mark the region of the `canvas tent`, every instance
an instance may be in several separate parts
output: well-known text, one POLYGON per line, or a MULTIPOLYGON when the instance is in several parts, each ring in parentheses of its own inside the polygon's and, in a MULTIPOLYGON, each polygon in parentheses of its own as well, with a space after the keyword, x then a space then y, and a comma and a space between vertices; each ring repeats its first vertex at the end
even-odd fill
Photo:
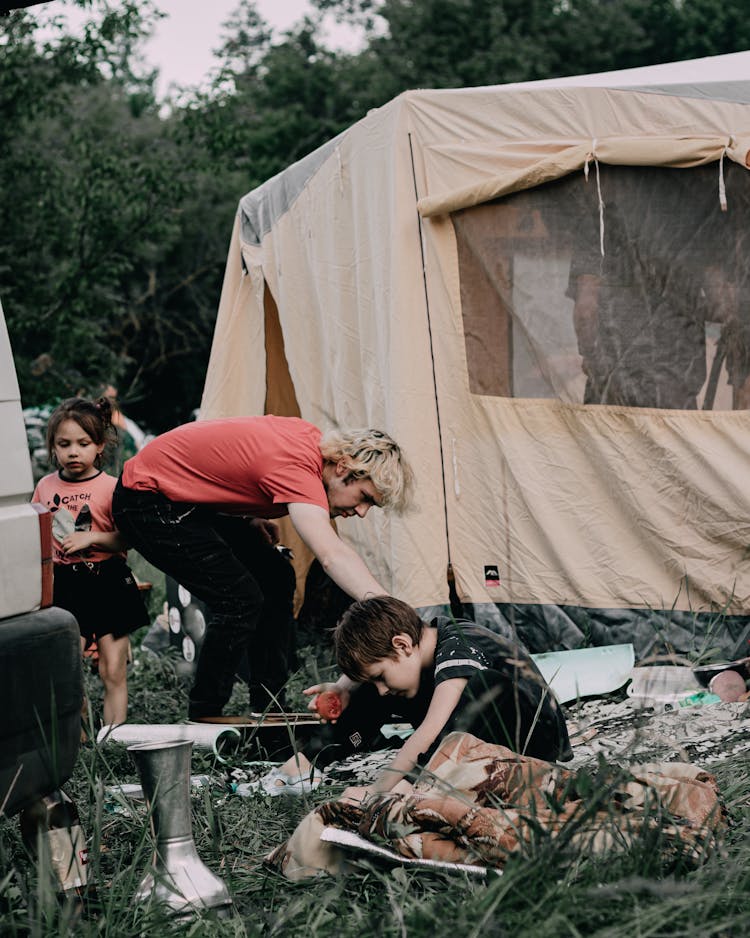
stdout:
POLYGON ((739 647, 750 613, 750 508, 745 489, 750 473, 750 172, 750 52, 622 72, 506 86, 406 92, 241 199, 236 216, 200 418, 270 412, 304 417, 322 428, 372 426, 387 429, 405 448, 418 480, 416 511, 400 518, 377 512, 339 526, 389 591, 425 611, 449 604, 451 579, 465 612, 503 632, 514 628, 532 651, 633 640, 641 657, 668 644, 680 653, 716 645, 725 656, 739 647))

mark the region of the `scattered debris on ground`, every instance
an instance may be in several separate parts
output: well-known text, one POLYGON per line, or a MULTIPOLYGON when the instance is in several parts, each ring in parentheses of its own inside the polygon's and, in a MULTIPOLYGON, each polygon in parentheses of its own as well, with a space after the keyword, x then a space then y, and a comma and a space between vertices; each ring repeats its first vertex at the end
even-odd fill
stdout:
MULTIPOLYGON (((569 708, 573 757, 564 767, 575 769, 596 763, 601 755, 609 763, 620 765, 648 762, 690 762, 702 768, 745 751, 750 753, 750 703, 742 702, 683 707, 659 711, 634 705, 630 699, 591 698, 569 708)), ((393 750, 381 750, 376 752, 359 754, 329 766, 323 776, 321 789, 371 783, 393 758, 393 750)), ((251 780, 267 769, 266 765, 238 770, 243 780, 251 780)))

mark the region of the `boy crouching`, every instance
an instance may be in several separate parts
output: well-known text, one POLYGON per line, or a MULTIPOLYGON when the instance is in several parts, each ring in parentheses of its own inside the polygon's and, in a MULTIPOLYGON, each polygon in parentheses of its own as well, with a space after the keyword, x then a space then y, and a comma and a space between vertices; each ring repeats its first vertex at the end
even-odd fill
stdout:
POLYGON ((566 722, 555 697, 531 658, 517 645, 472 622, 439 616, 427 625, 408 604, 390 597, 377 597, 354 604, 344 614, 335 631, 336 661, 345 675, 363 685, 355 691, 339 722, 362 721, 368 729, 379 719, 380 727, 404 711, 416 729, 371 788, 375 791, 389 791, 430 755, 447 734, 460 729, 488 742, 501 744, 519 753, 552 761, 571 758, 566 722), (379 695, 377 704, 373 701, 372 688, 379 695))
POLYGON ((354 603, 343 615, 334 632, 336 659, 346 679, 306 689, 313 710, 316 695, 332 689, 342 697, 343 711, 336 721, 307 742, 303 751, 261 780, 260 787, 270 794, 307 791, 317 786, 314 770, 357 752, 383 748, 382 726, 395 721, 410 723, 416 728, 368 791, 404 790, 412 770, 427 761, 444 737, 454 731, 465 731, 489 743, 501 744, 516 752, 551 761, 567 761, 572 757, 565 718, 555 697, 531 658, 520 646, 470 621, 438 616, 427 625, 407 603, 385 595, 354 603))

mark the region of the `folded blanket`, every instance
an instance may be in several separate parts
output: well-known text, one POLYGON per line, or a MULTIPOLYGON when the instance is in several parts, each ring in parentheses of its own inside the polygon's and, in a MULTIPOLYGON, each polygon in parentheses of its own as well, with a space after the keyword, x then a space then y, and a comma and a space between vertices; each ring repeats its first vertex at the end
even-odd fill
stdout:
POLYGON ((466 733, 448 735, 420 775, 411 794, 374 794, 358 805, 336 800, 320 805, 300 823, 290 839, 267 856, 266 862, 292 880, 341 871, 346 855, 338 848, 319 840, 325 825, 351 830, 404 856, 501 868, 511 855, 534 848, 544 839, 551 839, 559 849, 600 856, 626 850, 640 839, 659 830, 658 842, 665 857, 678 856, 698 866, 715 848, 727 821, 713 776, 688 763, 642 764, 623 769, 601 765, 598 770, 569 771, 555 764, 517 754, 500 745, 488 744, 466 733))

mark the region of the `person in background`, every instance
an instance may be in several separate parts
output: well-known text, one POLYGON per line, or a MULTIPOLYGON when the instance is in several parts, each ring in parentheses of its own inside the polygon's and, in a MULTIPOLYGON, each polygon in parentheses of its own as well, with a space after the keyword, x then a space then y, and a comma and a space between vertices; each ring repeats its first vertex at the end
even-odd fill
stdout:
MULTIPOLYGON (((372 507, 401 510, 408 504, 413 475, 400 447, 385 432, 369 429, 331 432, 323 436, 317 427, 298 418, 271 416, 194 421, 159 435, 126 463, 112 499, 115 525, 142 556, 208 605, 207 627, 189 697, 188 715, 191 720, 211 720, 220 716, 231 695, 239 661, 248 650, 253 688, 265 688, 267 699, 250 701, 257 711, 282 704, 291 648, 295 575, 291 564, 276 547, 279 530, 273 519, 288 515, 294 528, 328 575, 349 595, 357 600, 385 592, 357 553, 337 536, 330 519, 364 518, 372 507)), ((342 689, 350 685, 342 675, 342 689)))
POLYGON ((50 460, 58 469, 39 481, 31 498, 47 507, 53 516, 54 604, 71 612, 77 620, 80 628, 82 652, 96 640, 99 654, 98 672, 104 686, 103 712, 104 724, 111 725, 125 722, 127 714, 127 665, 130 633, 148 623, 149 617, 137 584, 126 562, 126 545, 114 526, 111 505, 116 479, 101 470, 101 461, 107 444, 114 436, 111 420, 111 405, 105 397, 93 402, 80 397, 64 400, 51 414, 47 428, 47 444, 50 460))
POLYGON ((107 384, 101 393, 110 403, 112 410, 112 424, 117 432, 117 444, 108 455, 107 469, 118 476, 121 471, 125 461, 139 451, 151 437, 123 412, 119 400, 118 390, 113 384, 107 384))
MULTIPOLYGON (((337 665, 359 687, 341 696, 342 711, 335 723, 307 741, 302 751, 254 783, 268 794, 297 794, 317 788, 323 766, 359 751, 371 751, 384 745, 381 728, 395 719, 411 723, 415 730, 369 789, 348 789, 344 797, 363 797, 370 792, 407 791, 413 770, 427 761, 444 737, 452 731, 465 731, 489 743, 499 744, 521 754, 552 761, 568 761, 572 756, 565 717, 553 694, 531 658, 521 647, 470 621, 439 617, 426 624, 411 606, 390 596, 377 596, 351 605, 339 620, 334 636, 337 665)), ((312 697, 310 708, 315 710, 317 697, 333 689, 340 694, 338 685, 316 685, 303 692, 312 697)))

